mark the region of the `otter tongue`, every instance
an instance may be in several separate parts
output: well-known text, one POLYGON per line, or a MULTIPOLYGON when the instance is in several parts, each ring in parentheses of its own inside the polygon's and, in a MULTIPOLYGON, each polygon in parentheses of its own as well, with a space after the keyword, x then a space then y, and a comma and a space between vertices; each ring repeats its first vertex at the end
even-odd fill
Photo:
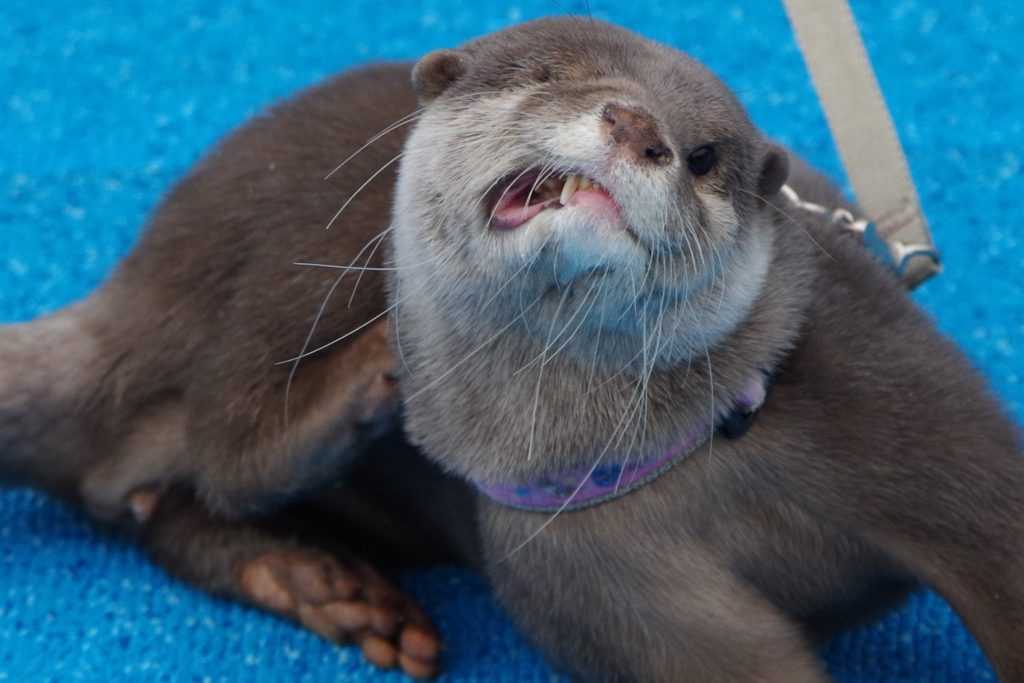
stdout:
POLYGON ((539 201, 539 194, 534 186, 537 176, 536 172, 520 178, 514 185, 506 189, 499 198, 493 210, 493 225, 496 229, 509 230, 517 228, 531 219, 545 209, 552 205, 553 201, 539 201))
POLYGON ((524 207, 525 197, 507 201, 503 199, 495 209, 493 217, 493 224, 496 229, 511 230, 519 227, 547 208, 552 202, 537 203, 524 207))

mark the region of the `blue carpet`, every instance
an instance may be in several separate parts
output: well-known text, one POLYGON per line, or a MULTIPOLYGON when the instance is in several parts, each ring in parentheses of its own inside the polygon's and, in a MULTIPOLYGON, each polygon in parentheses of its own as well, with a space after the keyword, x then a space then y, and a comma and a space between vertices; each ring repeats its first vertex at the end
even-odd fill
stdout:
MULTIPOLYGON (((0 9, 0 320, 26 320, 86 295, 135 241, 144 218, 161 194, 218 137, 269 102, 346 66, 376 58, 408 58, 541 13, 583 10, 580 2, 427 0, 413 5, 315 0, 189 0, 169 2, 82 0, 4 0, 0 9)), ((1017 2, 901 1, 854 4, 900 130, 927 210, 945 255, 946 273, 916 295, 945 331, 965 347, 1018 418, 1024 413, 1024 256, 1021 157, 1024 141, 1020 40, 1024 33, 1024 8, 1017 2)), ((401 676, 374 672, 352 649, 331 647, 297 628, 242 607, 210 599, 166 578, 132 547, 99 535, 77 514, 27 491, 0 491, 0 681, 387 681, 401 676)), ((692 52, 734 86, 760 126, 835 176, 842 177, 824 123, 778 2, 669 1, 624 3, 591 0, 594 12, 692 52)), ((829 666, 841 683, 992 681, 993 677, 974 643, 940 598, 922 593, 901 611, 869 627, 844 635, 826 649, 829 666)), ((510 626, 477 577, 445 570, 411 575, 406 580, 439 624, 448 644, 445 681, 551 681, 553 674, 510 626)))

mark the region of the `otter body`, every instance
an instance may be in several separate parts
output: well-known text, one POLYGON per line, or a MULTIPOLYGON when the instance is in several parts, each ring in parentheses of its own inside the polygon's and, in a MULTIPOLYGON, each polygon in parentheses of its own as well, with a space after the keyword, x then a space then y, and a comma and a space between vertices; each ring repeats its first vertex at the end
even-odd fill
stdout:
POLYGON ((273 109, 226 140, 168 195, 136 250, 96 295, 48 319, 0 330, 0 472, 80 502, 101 520, 132 519, 146 548, 171 571, 206 588, 295 619, 328 638, 357 641, 371 660, 422 677, 438 670, 438 637, 422 612, 368 563, 462 562, 484 571, 507 610, 556 665, 584 681, 827 681, 813 643, 897 600, 920 581, 935 587, 960 612, 1005 681, 1024 680, 1024 559, 1024 468, 1017 434, 979 377, 854 238, 780 198, 782 184, 829 208, 846 205, 832 184, 761 137, 726 88, 692 59, 615 27, 589 20, 553 19, 526 24, 423 59, 415 67, 391 64, 350 72, 273 109), (630 494, 580 511, 544 512, 515 509, 478 493, 490 484, 524 484, 606 459, 622 463, 669 447, 703 419, 711 429, 686 458, 630 494), (732 439, 714 429, 752 374, 772 377, 767 397, 748 433, 732 439), (57 343, 69 350, 61 367, 37 349, 57 343))

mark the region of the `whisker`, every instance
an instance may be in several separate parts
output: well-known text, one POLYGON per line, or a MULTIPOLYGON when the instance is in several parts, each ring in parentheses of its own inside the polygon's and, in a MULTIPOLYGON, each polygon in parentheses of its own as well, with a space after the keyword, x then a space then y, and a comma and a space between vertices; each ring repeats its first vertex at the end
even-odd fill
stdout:
POLYGON ((409 265, 403 268, 395 267, 376 267, 354 266, 347 266, 312 262, 298 261, 292 265, 327 269, 335 269, 347 271, 391 272, 406 269, 409 265))
POLYGON ((505 562, 518 552, 550 526, 557 518, 572 502, 600 464, 611 446, 619 429, 627 418, 629 407, 636 399, 638 393, 634 392, 633 396, 627 404, 627 408, 601 453, 597 457, 591 467, 585 474, 579 484, 554 513, 523 541, 503 556, 499 562, 505 562))
MULTIPOLYGON (((528 443, 527 456, 527 461, 531 461, 535 438, 537 417, 539 406, 539 400, 545 364, 542 362, 538 372, 538 377, 535 388, 534 395, 534 402, 532 412, 531 426, 528 443)), ((567 288, 561 298, 549 326, 548 338, 549 342, 562 308, 572 288, 567 288)), ((542 357, 546 351, 542 351, 541 353, 542 357)), ((548 348, 546 343, 545 350, 548 348)))
POLYGON ((416 263, 409 264, 402 266, 381 266, 377 267, 331 264, 317 262, 299 261, 293 262, 293 265, 306 267, 341 270, 351 272, 397 272, 409 270, 413 268, 429 265, 437 261, 442 256, 437 255, 416 263))
POLYGON ((528 207, 534 193, 539 186, 555 173, 555 168, 553 164, 547 163, 541 170, 534 182, 527 196, 525 204, 528 207))
MULTIPOLYGON (((379 240, 367 256, 363 266, 358 272, 357 278, 349 297, 346 308, 351 309, 352 304, 361 282, 368 266, 384 240, 379 240)), ((388 231, 392 231, 390 227, 388 231)))
POLYGON ((352 160, 366 149, 382 138, 395 130, 416 120, 423 112, 423 107, 418 109, 402 117, 373 136, 365 143, 353 152, 340 163, 325 176, 323 180, 328 180, 352 160))
MULTIPOLYGON (((591 312, 603 293, 604 287, 607 280, 602 278, 597 295, 592 299, 585 313, 569 336, 544 362, 546 364, 552 361, 575 337, 586 322, 591 312)), ((590 293, 595 285, 592 285, 583 301, 580 305, 582 307, 589 297, 590 293)))
POLYGON ((740 191, 762 201, 767 205, 773 208, 784 217, 786 221, 802 230, 810 240, 825 256, 834 261, 835 257, 822 246, 805 226, 786 211, 786 207, 773 203, 772 200, 761 195, 741 188, 740 191))
MULTIPOLYGON (((311 356, 333 346, 363 329, 399 306, 400 300, 396 299, 395 303, 348 332, 314 349, 307 351, 303 350, 298 356, 276 362, 275 366, 297 361, 303 358, 311 356)), ((358 260, 367 248, 376 240, 381 239, 394 228, 390 227, 369 242, 357 254, 354 260, 358 260)), ((452 246, 453 252, 461 247, 461 242, 452 246)), ((339 282, 347 273, 350 269, 346 269, 339 277, 339 282)), ((439 254, 434 259, 441 259, 445 255, 439 254)), ((313 335, 311 330, 310 337, 313 335)))
POLYGON ((501 328, 493 335, 483 342, 468 354, 461 360, 454 364, 441 375, 430 382, 409 396, 404 399, 406 403, 410 402, 438 384, 446 378, 487 346, 495 341, 503 334, 520 320, 525 314, 529 310, 540 301, 542 297, 537 297, 526 309, 501 328))
MULTIPOLYGON (((484 303, 480 309, 482 311, 487 309, 496 299, 507 286, 520 274, 525 270, 534 264, 539 257, 544 248, 553 236, 548 235, 537 250, 533 257, 525 262, 505 280, 505 281, 484 303)), ((520 309, 522 312, 522 305, 520 309)))
MULTIPOLYGON (((397 129, 414 122, 425 113, 425 107, 420 107, 415 110, 399 118, 387 127, 381 129, 324 176, 324 180, 328 180, 356 157, 379 140, 397 129)), ((489 94, 504 94, 499 89, 450 98, 450 101, 458 102, 467 99, 475 101, 489 94)))
POLYGON ((281 365, 294 362, 314 355, 337 344, 360 331, 386 315, 397 306, 396 302, 356 327, 335 339, 307 352, 303 352, 296 356, 282 361, 278 361, 275 365, 281 365))
POLYGON ((605 317, 608 306, 602 306, 601 310, 601 314, 598 327, 598 331, 588 378, 586 396, 590 396, 593 386, 593 382, 596 372, 598 355, 603 336, 605 317))
MULTIPOLYGON (((291 360, 274 364, 279 365, 291 362, 293 363, 287 379, 284 394, 284 421, 286 433, 290 423, 289 416, 290 389, 297 371, 299 362, 304 355, 314 335, 320 321, 332 296, 343 280, 347 272, 342 272, 334 281, 323 299, 311 325, 298 356, 291 360)), ((355 263, 368 247, 375 242, 379 244, 392 229, 389 227, 368 241, 355 256, 351 263, 355 263)))
POLYGON ((388 161, 383 164, 379 169, 369 176, 345 202, 339 210, 333 216, 324 229, 329 230, 335 222, 356 197, 376 178, 388 168, 404 156, 404 152, 398 154, 388 161))
POLYGON ((401 342, 401 338, 399 324, 401 317, 399 312, 397 303, 401 300, 400 293, 400 279, 396 278, 393 283, 394 291, 394 297, 396 302, 394 314, 392 317, 393 322, 395 343, 398 356, 404 370, 407 375, 412 375, 411 367, 407 364, 403 348, 401 342))
POLYGON ((705 344, 705 354, 708 370, 708 377, 710 393, 710 425, 709 430, 710 430, 708 446, 708 461, 710 462, 713 458, 714 437, 716 432, 717 412, 715 401, 715 389, 711 358, 709 348, 705 344))
MULTIPOLYGON (((646 377, 649 360, 649 349, 646 319, 640 318, 641 330, 641 370, 635 391, 638 397, 637 407, 643 405, 645 410, 648 402, 646 377)), ((628 446, 625 450, 626 454, 626 464, 629 460, 629 454, 635 443, 639 423, 631 430, 633 435, 628 446)), ((621 470, 617 479, 615 489, 617 491, 625 472, 625 465, 621 470)), ((633 410, 638 419, 642 419, 638 410, 633 410)))
MULTIPOLYGON (((598 285, 598 281, 594 281, 588 289, 582 301, 575 311, 566 322, 559 334, 546 345, 539 354, 532 359, 513 373, 513 377, 518 375, 533 365, 546 355, 551 348, 565 333, 568 328, 584 308, 582 307, 590 300, 590 296, 598 285)), ((571 339, 579 329, 585 322, 586 318, 585 313, 583 317, 579 322, 568 340, 549 358, 545 358, 544 364, 547 364, 571 339)), ((593 305, 591 302, 591 309, 593 305)))
POLYGON ((511 188, 515 185, 518 180, 528 173, 531 169, 527 167, 512 180, 498 198, 493 209, 492 209, 488 219, 485 225, 490 225, 493 219, 498 206, 511 188))

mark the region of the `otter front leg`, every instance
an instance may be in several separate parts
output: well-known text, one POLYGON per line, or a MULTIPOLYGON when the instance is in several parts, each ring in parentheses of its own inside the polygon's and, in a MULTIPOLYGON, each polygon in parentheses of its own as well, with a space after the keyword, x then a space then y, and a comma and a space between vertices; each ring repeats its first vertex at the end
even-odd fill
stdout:
POLYGON ((370 563, 344 550, 344 539, 333 539, 329 545, 307 538, 311 520, 278 514, 261 523, 251 521, 231 522, 212 517, 191 495, 173 488, 165 493, 140 531, 142 544, 156 562, 176 576, 204 590, 258 607, 296 622, 327 639, 342 644, 357 644, 369 662, 383 668, 399 668, 416 679, 433 676, 439 669, 440 638, 418 603, 381 575, 370 563))
POLYGON ((309 362, 295 378, 290 391, 290 419, 285 423, 283 392, 269 394, 265 404, 254 411, 256 423, 236 422, 206 402, 219 400, 219 396, 203 397, 189 405, 180 397, 162 401, 137 412, 109 455, 88 468, 80 484, 81 497, 94 516, 107 519, 120 516, 127 510, 131 492, 181 481, 196 487, 207 504, 221 512, 233 516, 271 506, 331 480, 364 450, 369 440, 396 426, 399 390, 393 378, 394 360, 388 345, 387 323, 380 323, 355 340, 348 348, 309 362))
POLYGON ((188 459, 196 469, 189 473, 200 498, 215 511, 232 516, 259 511, 335 480, 343 469, 359 456, 371 440, 398 427, 399 393, 396 378, 396 358, 390 347, 390 324, 386 318, 365 329, 347 345, 303 360, 293 375, 290 366, 277 366, 277 375, 253 380, 244 376, 217 377, 213 375, 189 406, 192 417, 188 459))
POLYGON ((159 324, 142 324, 143 317, 119 319, 116 314, 128 304, 103 290, 92 298, 50 317, 28 324, 0 327, 0 480, 32 485, 85 505, 96 518, 111 520, 127 515, 131 492, 181 482, 197 487, 207 502, 221 511, 235 514, 279 502, 330 479, 365 448, 366 441, 397 424, 398 397, 387 320, 372 325, 346 344, 304 360, 290 379, 290 368, 256 356, 252 372, 222 370, 223 356, 241 342, 222 334, 213 336, 223 348, 197 359, 169 350, 188 345, 159 324))
MULTIPOLYGON (((778 494, 789 498, 820 519, 827 520, 875 546, 948 600, 980 643, 1003 683, 1024 681, 1024 461, 1009 430, 995 424, 986 425, 987 433, 980 437, 977 422, 968 430, 927 439, 928 449, 910 437, 895 449, 859 450, 855 459, 841 449, 808 452, 801 448, 747 462, 760 485, 779 483, 778 494)), ((950 428, 963 423, 951 420, 950 428)))
MULTIPOLYGON (((488 571, 502 602, 530 638, 543 649, 552 662, 581 681, 667 683, 698 681, 705 683, 826 683, 830 680, 800 627, 699 547, 681 547, 671 538, 652 545, 641 524, 633 527, 635 543, 608 545, 606 533, 593 530, 610 527, 603 510, 587 510, 573 514, 591 517, 586 522, 558 521, 520 550, 507 557, 508 548, 491 547, 488 571)), ((529 514, 533 521, 523 525, 498 521, 495 527, 518 530, 516 534, 497 534, 508 539, 543 522, 541 515, 529 514)), ((500 510, 502 516, 521 514, 500 510)))
POLYGON ((979 458, 993 466, 983 474, 978 469, 980 463, 940 476, 924 471, 917 472, 919 490, 930 490, 930 495, 917 496, 885 490, 886 481, 857 482, 868 486, 848 489, 852 499, 865 507, 846 511, 862 531, 864 537, 893 556, 950 602, 982 647, 1003 683, 1024 683, 1024 497, 1024 456, 1003 452, 1003 457, 979 458), (872 496, 868 487, 876 489, 872 496))

